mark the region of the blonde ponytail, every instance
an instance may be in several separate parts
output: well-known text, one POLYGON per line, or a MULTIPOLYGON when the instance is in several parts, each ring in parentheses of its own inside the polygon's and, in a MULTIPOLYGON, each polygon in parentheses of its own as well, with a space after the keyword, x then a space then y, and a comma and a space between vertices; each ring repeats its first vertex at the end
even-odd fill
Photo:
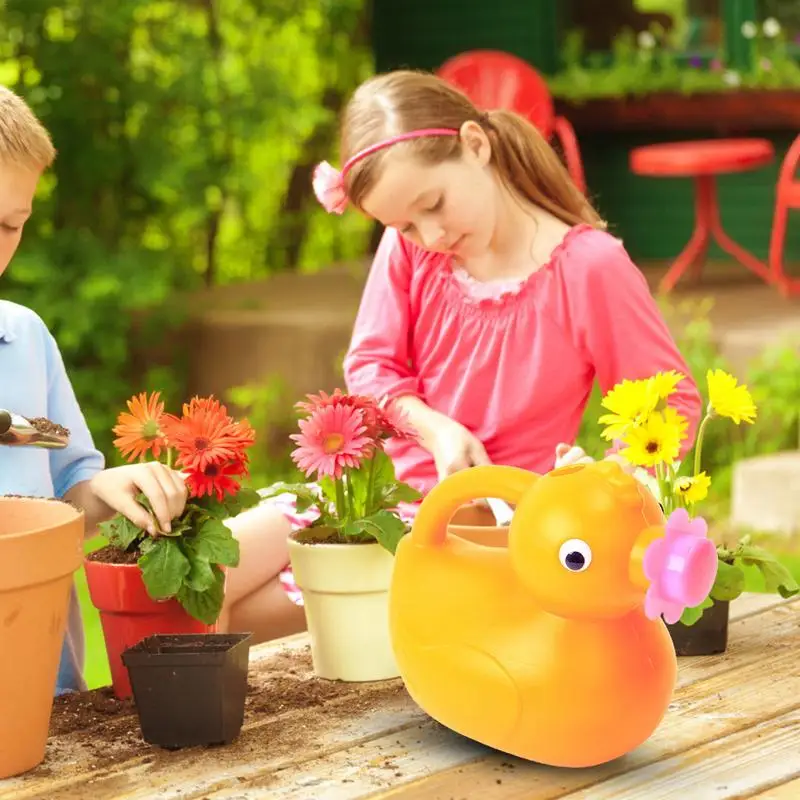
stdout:
POLYGON ((568 172, 553 149, 534 126, 516 113, 504 110, 494 110, 485 115, 485 125, 493 150, 492 161, 507 187, 531 203, 544 209, 569 225, 587 223, 603 230, 606 225, 588 200, 574 184, 568 172))

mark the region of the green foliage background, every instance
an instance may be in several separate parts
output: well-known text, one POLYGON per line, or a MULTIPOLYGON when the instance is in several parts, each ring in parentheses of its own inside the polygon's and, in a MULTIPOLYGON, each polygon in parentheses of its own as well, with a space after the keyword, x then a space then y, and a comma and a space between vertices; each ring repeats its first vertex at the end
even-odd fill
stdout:
POLYGON ((368 9, 364 0, 67 0, 0 0, 0 81, 24 96, 50 131, 59 154, 55 166, 42 181, 37 206, 16 260, 3 280, 2 296, 31 306, 44 318, 59 342, 82 407, 100 447, 109 453, 111 425, 124 400, 135 390, 161 388, 172 403, 182 398, 182 372, 171 357, 164 366, 140 366, 136 354, 149 352, 182 317, 172 299, 176 292, 243 279, 255 279, 280 269, 312 269, 362 254, 369 229, 357 215, 332 220, 311 201, 311 167, 322 158, 335 158, 336 117, 343 98, 371 71, 368 9))

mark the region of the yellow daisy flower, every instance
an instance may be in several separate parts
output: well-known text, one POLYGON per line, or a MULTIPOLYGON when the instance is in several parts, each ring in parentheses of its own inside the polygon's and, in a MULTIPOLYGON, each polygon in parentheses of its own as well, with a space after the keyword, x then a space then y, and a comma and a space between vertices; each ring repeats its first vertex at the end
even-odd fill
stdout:
POLYGON ((659 407, 660 403, 673 394, 678 384, 686 376, 673 370, 667 372, 660 372, 651 378, 633 381, 625 379, 606 394, 601 405, 613 413, 601 416, 598 421, 602 425, 607 426, 601 434, 602 438, 610 441, 623 438, 629 427, 643 424, 651 413, 659 407))
POLYGON ((711 483, 710 477, 704 471, 693 477, 681 477, 676 480, 675 485, 676 494, 682 499, 684 503, 689 505, 694 504, 703 500, 707 497, 709 488, 711 483))
POLYGON ((678 457, 682 436, 681 417, 676 412, 667 414, 657 411, 652 413, 642 425, 630 427, 623 440, 627 447, 619 454, 635 465, 643 467, 654 467, 660 464, 672 464, 678 457))
POLYGON ((743 421, 752 424, 756 416, 756 406, 749 391, 745 385, 739 385, 735 378, 721 369, 707 371, 707 380, 709 395, 709 410, 712 414, 728 418, 738 425, 743 421))

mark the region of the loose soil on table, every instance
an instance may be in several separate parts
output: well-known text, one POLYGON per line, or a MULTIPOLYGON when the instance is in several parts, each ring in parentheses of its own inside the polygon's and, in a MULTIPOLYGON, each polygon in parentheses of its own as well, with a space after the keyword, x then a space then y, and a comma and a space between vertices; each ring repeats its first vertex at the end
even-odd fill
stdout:
POLYGON ((244 725, 239 739, 227 747, 194 748, 172 752, 148 745, 141 738, 138 717, 132 700, 118 702, 110 687, 58 697, 54 701, 47 758, 40 767, 28 774, 30 778, 59 777, 107 768, 132 759, 160 762, 169 758, 174 763, 190 752, 193 759, 235 759, 252 750, 263 756, 264 741, 269 741, 269 753, 272 758, 291 757, 307 744, 315 729, 344 723, 405 694, 405 688, 399 679, 374 683, 348 683, 324 680, 314 676, 309 647, 297 650, 284 650, 270 658, 253 662, 250 666, 244 725))
POLYGON ((136 564, 140 556, 138 552, 128 552, 119 548, 108 545, 89 554, 86 558, 91 561, 111 564, 128 565, 136 564))

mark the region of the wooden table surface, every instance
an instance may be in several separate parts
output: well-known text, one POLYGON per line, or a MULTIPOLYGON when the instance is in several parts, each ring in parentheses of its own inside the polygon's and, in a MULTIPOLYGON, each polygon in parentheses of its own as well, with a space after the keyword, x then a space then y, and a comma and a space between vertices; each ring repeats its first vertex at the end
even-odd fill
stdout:
POLYGON ((135 716, 129 711, 104 718, 102 735, 92 728, 51 736, 45 763, 27 775, 0 782, 0 797, 97 800, 237 799, 356 800, 364 799, 479 800, 564 798, 594 800, 656 800, 674 795, 685 800, 721 800, 725 798, 800 799, 800 599, 785 601, 769 596, 748 595, 732 604, 728 652, 724 655, 680 660, 678 688, 667 715, 649 741, 627 757, 595 769, 574 770, 543 767, 500 754, 457 736, 431 720, 411 702, 399 681, 357 685, 325 682, 313 677, 305 634, 252 649, 248 709, 242 734, 231 746, 169 752, 146 745, 140 740, 135 716))

